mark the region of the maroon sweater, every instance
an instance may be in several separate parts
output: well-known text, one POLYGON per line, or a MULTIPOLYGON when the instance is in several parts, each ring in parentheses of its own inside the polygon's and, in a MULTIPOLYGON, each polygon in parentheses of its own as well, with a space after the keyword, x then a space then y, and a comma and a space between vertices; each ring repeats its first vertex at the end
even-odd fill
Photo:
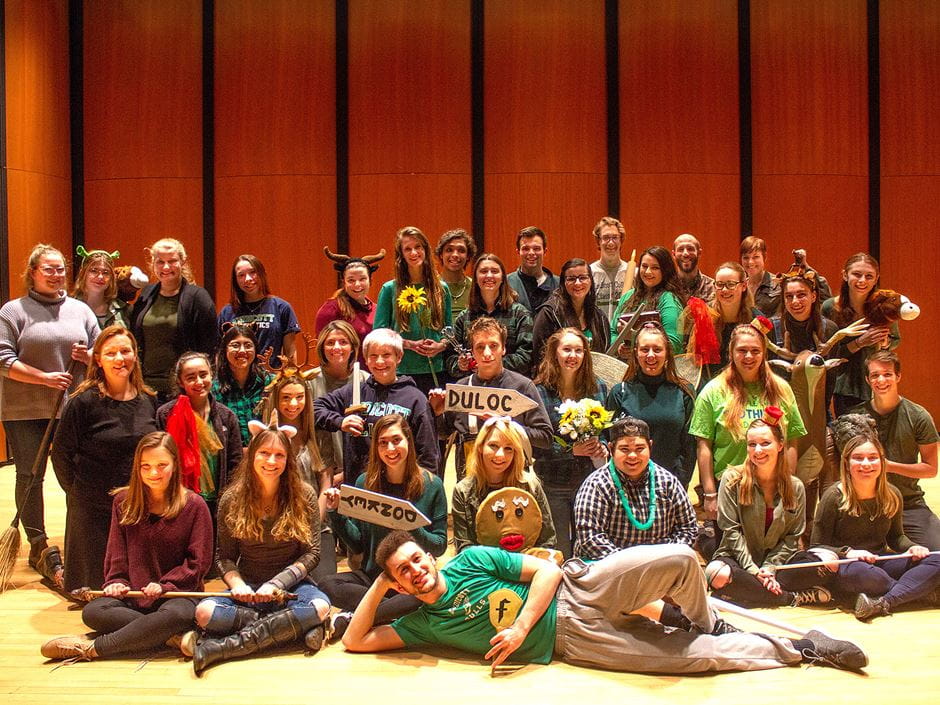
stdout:
MULTIPOLYGON (((152 582, 159 583, 164 590, 201 591, 213 557, 213 524, 207 505, 198 494, 189 491, 186 503, 180 513, 172 519, 152 515, 137 524, 120 525, 121 505, 128 491, 124 490, 114 497, 109 537, 104 562, 104 586, 114 583, 126 584, 137 591, 152 582)), ((139 597, 136 601, 140 607, 148 607, 154 601, 139 597)))

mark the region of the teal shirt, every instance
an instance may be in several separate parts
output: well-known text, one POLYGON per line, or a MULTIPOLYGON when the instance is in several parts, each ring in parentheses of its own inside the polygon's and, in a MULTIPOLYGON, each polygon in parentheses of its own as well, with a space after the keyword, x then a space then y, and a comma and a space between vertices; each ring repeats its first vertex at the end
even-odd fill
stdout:
MULTIPOLYGON (((684 352, 682 348, 682 337, 679 331, 679 318, 682 311, 682 306, 678 298, 671 291, 664 291, 660 294, 657 304, 657 310, 659 311, 662 325, 673 348, 674 352, 678 354, 684 352)), ((620 299, 611 322, 611 343, 616 339, 619 327, 618 322, 621 315, 634 311, 638 307, 631 300, 635 289, 630 289, 623 294, 620 299)))
MULTIPOLYGON (((523 555, 491 547, 471 546, 457 555, 441 571, 446 583, 446 592, 439 600, 393 622, 391 626, 408 647, 441 644, 482 655, 491 649, 490 641, 497 632, 511 625, 519 614, 528 596, 530 584, 519 582, 523 560, 523 555)), ((537 621, 523 643, 508 659, 515 662, 549 664, 552 657, 556 632, 556 602, 554 597, 542 617, 537 621)))
MULTIPOLYGON (((396 313, 398 292, 395 280, 391 280, 382 285, 376 306, 373 329, 389 328, 401 334, 403 339, 415 341, 426 339, 441 341, 441 332, 430 327, 426 327, 421 324, 419 312, 411 313, 408 324, 409 331, 402 331, 399 327, 396 313)), ((433 368, 434 372, 441 372, 443 368, 443 353, 430 358, 405 349, 402 360, 397 369, 400 374, 429 374, 433 368)), ((452 298, 446 283, 440 282, 443 289, 444 321, 443 326, 452 326, 452 298)), ((423 289, 423 285, 417 285, 419 289, 423 289)))

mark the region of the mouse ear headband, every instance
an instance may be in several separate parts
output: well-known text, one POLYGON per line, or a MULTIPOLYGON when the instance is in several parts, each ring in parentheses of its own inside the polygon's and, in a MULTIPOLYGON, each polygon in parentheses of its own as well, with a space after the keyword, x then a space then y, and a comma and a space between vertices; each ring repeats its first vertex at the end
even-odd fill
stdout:
POLYGON ((253 439, 259 433, 264 430, 279 431, 283 433, 291 440, 296 436, 297 430, 294 426, 288 425, 277 425, 278 417, 277 412, 273 411, 271 417, 271 422, 267 425, 260 421, 253 419, 248 422, 248 428, 253 439))

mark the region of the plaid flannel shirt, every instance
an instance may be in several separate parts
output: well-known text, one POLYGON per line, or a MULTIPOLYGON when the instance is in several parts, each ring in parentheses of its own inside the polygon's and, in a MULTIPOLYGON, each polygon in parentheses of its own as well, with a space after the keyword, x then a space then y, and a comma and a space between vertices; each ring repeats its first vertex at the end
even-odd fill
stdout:
MULTIPOLYGON (((650 462, 655 468, 656 503, 654 523, 648 530, 638 530, 630 521, 621 503, 617 488, 606 465, 594 471, 584 482, 578 492, 574 508, 576 539, 574 554, 587 559, 599 559, 624 548, 639 545, 677 543, 692 545, 697 536, 698 530, 695 515, 686 491, 672 473, 650 462)), ((622 474, 618 475, 637 522, 644 522, 648 519, 649 496, 649 478, 647 470, 636 482, 622 474)))

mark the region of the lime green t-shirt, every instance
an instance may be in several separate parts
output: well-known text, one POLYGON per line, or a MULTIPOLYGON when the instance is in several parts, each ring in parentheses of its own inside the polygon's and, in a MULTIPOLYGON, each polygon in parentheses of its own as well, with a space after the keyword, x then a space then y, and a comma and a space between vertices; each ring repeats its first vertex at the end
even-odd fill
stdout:
MULTIPOLYGON (((743 433, 738 438, 730 432, 722 417, 732 397, 720 376, 708 382, 696 399, 689 431, 692 436, 712 441, 713 466, 716 479, 730 465, 739 465, 746 460, 746 440, 743 433)), ((784 398, 780 405, 784 415, 782 423, 786 440, 790 441, 805 435, 806 431, 793 393, 789 385, 784 382, 784 398)), ((745 429, 752 420, 761 418, 767 403, 761 392, 761 386, 755 383, 747 385, 748 399, 741 418, 741 428, 745 429)))
MULTIPOLYGON (((512 625, 529 595, 529 584, 518 582, 522 567, 523 555, 491 547, 471 546, 449 561, 442 571, 448 589, 439 600, 393 622, 391 626, 408 647, 441 644, 483 655, 491 649, 490 640, 498 631, 512 625)), ((551 661, 556 633, 556 604, 554 598, 519 648, 508 659, 518 662, 547 664, 551 661)))

